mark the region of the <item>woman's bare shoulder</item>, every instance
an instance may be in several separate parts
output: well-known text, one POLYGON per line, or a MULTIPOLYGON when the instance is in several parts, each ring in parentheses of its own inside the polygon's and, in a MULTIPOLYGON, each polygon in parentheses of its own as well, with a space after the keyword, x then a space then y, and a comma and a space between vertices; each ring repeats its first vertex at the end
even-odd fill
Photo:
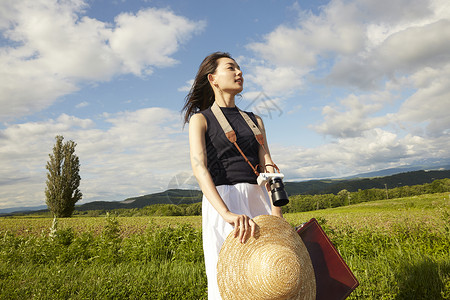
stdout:
POLYGON ((205 116, 201 113, 197 113, 193 115, 192 115, 189 121, 189 128, 204 129, 206 129, 207 123, 205 116))
POLYGON ((259 128, 264 129, 264 125, 263 121, 261 117, 255 114, 254 113, 255 119, 256 117, 258 127, 261 127, 259 128))

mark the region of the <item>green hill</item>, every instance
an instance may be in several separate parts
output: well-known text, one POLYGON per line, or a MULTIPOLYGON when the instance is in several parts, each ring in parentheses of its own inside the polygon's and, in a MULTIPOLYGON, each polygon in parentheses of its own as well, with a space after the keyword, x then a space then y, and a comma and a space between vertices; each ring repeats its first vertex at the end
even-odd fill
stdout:
POLYGON ((201 191, 195 190, 188 190, 172 189, 163 192, 125 199, 124 201, 96 201, 87 203, 82 205, 76 206, 76 210, 80 211, 93 210, 107 210, 120 209, 141 208, 155 204, 192 204, 201 201, 202 197, 201 191))
POLYGON ((381 189, 386 188, 392 188, 405 186, 418 185, 432 182, 438 179, 450 178, 450 170, 440 170, 426 171, 422 170, 420 171, 416 171, 408 172, 382 177, 365 178, 343 179, 314 180, 302 182, 285 182, 285 188, 289 195, 310 194, 310 195, 319 194, 336 194, 340 191, 345 189, 350 192, 354 192, 360 190, 365 190, 375 188, 381 189))
MULTIPOLYGON (((303 182, 285 182, 286 190, 290 196, 305 194, 326 194, 331 193, 335 194, 344 189, 352 192, 374 188, 386 188, 385 184, 390 188, 429 183, 437 179, 450 178, 450 170, 443 170, 439 171, 415 171, 403 173, 382 177, 367 178, 314 180, 303 182)), ((122 201, 96 201, 76 206, 76 210, 80 211, 95 210, 107 210, 120 209, 141 208, 155 204, 191 204, 201 201, 202 197, 202 192, 198 190, 191 190, 171 189, 166 191, 142 196, 129 198, 122 201)))

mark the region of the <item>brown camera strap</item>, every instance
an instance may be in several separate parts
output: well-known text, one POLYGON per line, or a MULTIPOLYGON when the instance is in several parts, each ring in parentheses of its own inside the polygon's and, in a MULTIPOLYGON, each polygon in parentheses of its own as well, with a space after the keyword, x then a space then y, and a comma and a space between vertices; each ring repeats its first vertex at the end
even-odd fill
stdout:
MULTIPOLYGON (((220 108, 216 102, 214 102, 211 108, 214 115, 218 121, 224 132, 229 141, 234 144, 237 149, 243 157, 250 166, 256 175, 259 176, 259 173, 256 167, 254 167, 240 148, 237 143, 237 138, 235 132, 231 126, 220 108)), ((245 112, 236 107, 252 131, 256 139, 266 153, 268 152, 265 148, 264 137, 259 128, 258 127, 245 112)), ((278 170, 278 167, 275 165, 272 166, 278 170)))

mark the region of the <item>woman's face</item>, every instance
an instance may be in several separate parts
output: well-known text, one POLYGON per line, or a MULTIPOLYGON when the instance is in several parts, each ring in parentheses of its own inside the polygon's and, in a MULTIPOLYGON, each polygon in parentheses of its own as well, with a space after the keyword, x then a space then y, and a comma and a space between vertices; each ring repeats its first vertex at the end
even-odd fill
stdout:
POLYGON ((235 95, 243 91, 243 84, 244 80, 239 66, 233 59, 227 58, 221 58, 217 60, 218 65, 214 74, 210 74, 210 82, 224 92, 230 93, 235 95))

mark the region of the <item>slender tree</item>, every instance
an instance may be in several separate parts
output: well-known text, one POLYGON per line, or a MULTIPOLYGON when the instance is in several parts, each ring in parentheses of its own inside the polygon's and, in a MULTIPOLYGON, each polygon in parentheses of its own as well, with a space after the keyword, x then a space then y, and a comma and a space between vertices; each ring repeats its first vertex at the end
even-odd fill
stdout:
POLYGON ((56 142, 53 148, 53 153, 49 155, 49 160, 46 165, 47 173, 46 190, 45 188, 46 202, 48 207, 55 217, 70 217, 75 209, 75 203, 82 198, 82 194, 79 189, 80 182, 81 178, 79 174, 80 166, 78 157, 75 152, 76 143, 71 140, 63 144, 63 136, 56 136, 56 142))

